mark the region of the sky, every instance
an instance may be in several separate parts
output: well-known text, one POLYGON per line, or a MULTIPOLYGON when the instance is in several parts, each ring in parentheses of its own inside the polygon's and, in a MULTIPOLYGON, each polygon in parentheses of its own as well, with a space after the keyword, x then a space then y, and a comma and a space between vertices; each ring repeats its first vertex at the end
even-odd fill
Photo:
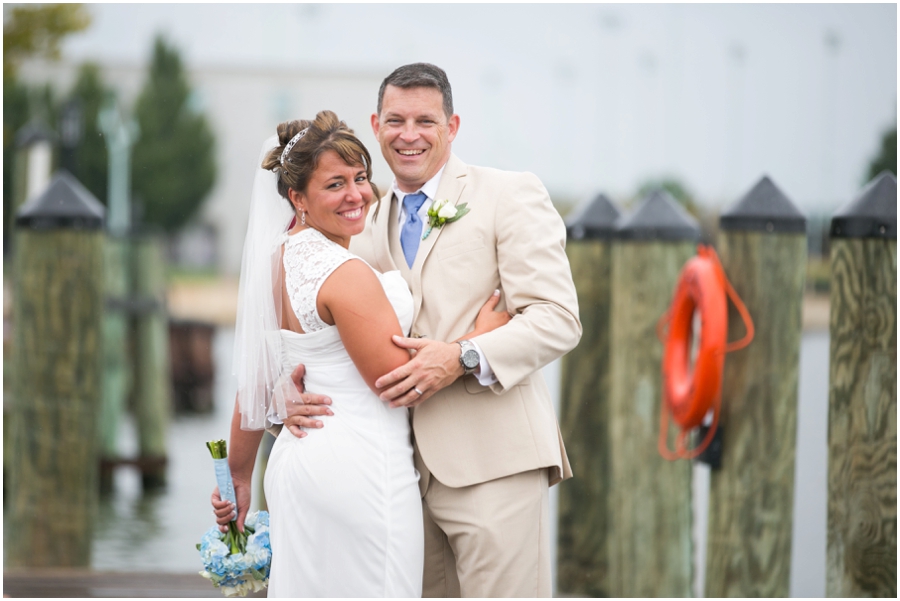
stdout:
POLYGON ((830 212, 856 195, 864 184, 868 162, 877 152, 883 131, 897 124, 897 8, 895 4, 659 4, 273 4, 91 4, 92 27, 64 41, 65 58, 146 63, 154 35, 160 31, 179 47, 190 66, 296 67, 384 75, 403 63, 422 61, 438 64, 448 72, 462 126, 452 149, 468 163, 536 173, 552 193, 576 200, 603 190, 620 202, 629 198, 643 181, 665 177, 679 178, 701 204, 719 209, 731 204, 766 174, 805 212, 830 212))

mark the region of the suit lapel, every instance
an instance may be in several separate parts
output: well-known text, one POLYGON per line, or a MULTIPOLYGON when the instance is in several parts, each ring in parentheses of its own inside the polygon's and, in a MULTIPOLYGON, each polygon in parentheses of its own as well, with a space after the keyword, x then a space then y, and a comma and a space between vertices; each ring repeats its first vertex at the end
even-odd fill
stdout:
POLYGON ((373 243, 377 261, 382 272, 399 269, 392 258, 390 247, 390 235, 397 233, 392 220, 396 220, 396 204, 393 192, 389 192, 382 198, 377 217, 373 216, 371 226, 373 230, 373 243))
MULTIPOLYGON (((454 155, 451 154, 440 180, 434 201, 447 200, 455 207, 459 202, 465 187, 466 165, 454 155)), ((415 315, 419 314, 422 302, 421 278, 424 265, 442 232, 443 228, 434 227, 426 239, 421 241, 410 275, 410 287, 413 293, 415 304, 415 315)), ((427 229, 428 225, 426 222, 423 226, 423 234, 427 229)))

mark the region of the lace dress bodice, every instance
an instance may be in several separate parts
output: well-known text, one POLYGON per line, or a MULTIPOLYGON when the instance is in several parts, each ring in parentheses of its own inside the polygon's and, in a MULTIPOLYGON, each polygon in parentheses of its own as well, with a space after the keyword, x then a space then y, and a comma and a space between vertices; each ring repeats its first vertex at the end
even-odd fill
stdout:
POLYGON ((292 307, 303 329, 307 333, 325 329, 330 326, 320 318, 317 309, 317 298, 320 288, 331 273, 346 261, 355 257, 348 250, 335 243, 313 228, 309 228, 287 238, 283 259, 286 286, 292 307))
MULTIPOLYGON (((348 250, 330 240, 315 228, 309 228, 290 236, 286 236, 283 260, 285 272, 285 283, 292 308, 297 317, 304 332, 311 333, 333 327, 322 320, 317 311, 317 299, 320 288, 333 271, 349 259, 359 258, 348 250)), ((383 274, 373 269, 398 317, 402 329, 406 334, 411 326, 413 307, 408 287, 397 270, 383 274)))

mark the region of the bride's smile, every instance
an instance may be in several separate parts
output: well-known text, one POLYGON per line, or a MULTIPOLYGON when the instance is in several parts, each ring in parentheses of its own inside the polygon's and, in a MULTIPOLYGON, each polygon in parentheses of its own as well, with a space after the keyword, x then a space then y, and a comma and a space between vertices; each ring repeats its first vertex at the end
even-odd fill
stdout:
POLYGON ((291 200, 298 214, 297 224, 291 230, 291 234, 297 233, 306 227, 314 227, 331 240, 347 249, 351 237, 362 232, 365 225, 365 219, 374 195, 363 164, 348 165, 335 151, 329 150, 321 155, 315 170, 304 192, 290 190, 291 200), (305 213, 305 227, 303 224, 305 213))

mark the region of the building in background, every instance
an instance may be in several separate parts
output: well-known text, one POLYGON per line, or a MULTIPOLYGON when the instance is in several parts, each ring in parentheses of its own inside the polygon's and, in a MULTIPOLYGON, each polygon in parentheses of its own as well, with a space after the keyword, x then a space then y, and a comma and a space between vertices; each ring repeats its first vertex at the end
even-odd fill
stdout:
MULTIPOLYGON (((370 117, 376 108, 378 86, 390 68, 367 71, 232 67, 193 67, 187 64, 186 69, 194 92, 191 101, 196 109, 204 112, 215 130, 218 177, 214 188, 196 216, 173 245, 174 257, 180 263, 192 266, 206 266, 212 261, 223 275, 235 275, 239 272, 255 166, 264 140, 274 134, 278 123, 289 119, 311 118, 322 109, 334 110, 352 128, 369 149, 374 161, 374 181, 384 190, 390 184, 391 176, 370 127, 370 117)), ((146 65, 108 61, 99 64, 105 84, 116 90, 123 106, 130 110, 146 80, 146 65)), ((31 61, 21 71, 23 81, 35 84, 53 81, 59 94, 68 92, 74 83, 80 64, 64 60, 59 62, 31 61)))

